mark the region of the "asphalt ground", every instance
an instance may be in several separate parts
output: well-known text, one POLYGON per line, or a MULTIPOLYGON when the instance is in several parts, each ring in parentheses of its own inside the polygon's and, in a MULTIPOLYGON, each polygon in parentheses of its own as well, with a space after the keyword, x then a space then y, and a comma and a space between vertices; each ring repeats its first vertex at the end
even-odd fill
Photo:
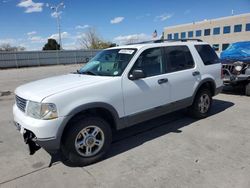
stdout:
POLYGON ((81 65, 58 66, 0 70, 0 187, 105 187, 109 188, 148 187, 187 187, 198 188, 225 187, 250 188, 250 98, 243 95, 241 91, 228 90, 224 93, 215 97, 211 112, 208 118, 201 120, 192 119, 183 111, 175 112, 121 131, 116 134, 111 149, 105 159, 95 164, 85 167, 72 167, 59 160, 49 167, 51 156, 41 149, 34 155, 30 156, 27 147, 23 142, 22 137, 13 125, 12 108, 14 101, 13 91, 17 86, 34 80, 75 71, 81 65))

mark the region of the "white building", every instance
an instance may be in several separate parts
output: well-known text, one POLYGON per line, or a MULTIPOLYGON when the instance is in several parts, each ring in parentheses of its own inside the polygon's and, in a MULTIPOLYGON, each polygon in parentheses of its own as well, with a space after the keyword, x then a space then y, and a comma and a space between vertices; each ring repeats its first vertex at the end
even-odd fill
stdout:
POLYGON ((242 41, 250 41, 250 13, 245 14, 237 15, 214 19, 197 22, 168 27, 164 28, 164 39, 180 39, 195 38, 200 39, 212 45, 217 52, 220 52, 226 49, 230 43, 242 41))

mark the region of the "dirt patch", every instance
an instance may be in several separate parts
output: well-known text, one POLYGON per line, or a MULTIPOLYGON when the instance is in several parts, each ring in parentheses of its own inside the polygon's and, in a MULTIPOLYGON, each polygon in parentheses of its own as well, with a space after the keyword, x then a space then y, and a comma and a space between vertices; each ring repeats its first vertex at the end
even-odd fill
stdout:
POLYGON ((8 96, 12 94, 12 92, 10 91, 0 91, 0 97, 3 96, 8 96))

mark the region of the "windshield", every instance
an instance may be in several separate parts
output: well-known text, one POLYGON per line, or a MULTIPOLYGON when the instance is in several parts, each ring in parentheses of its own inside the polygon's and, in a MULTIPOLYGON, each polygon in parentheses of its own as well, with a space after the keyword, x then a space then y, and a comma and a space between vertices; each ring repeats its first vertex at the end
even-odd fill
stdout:
POLYGON ((77 72, 80 74, 98 75, 101 76, 120 76, 136 52, 138 50, 134 49, 111 49, 109 50, 104 50, 99 53, 92 59, 83 67, 77 72))

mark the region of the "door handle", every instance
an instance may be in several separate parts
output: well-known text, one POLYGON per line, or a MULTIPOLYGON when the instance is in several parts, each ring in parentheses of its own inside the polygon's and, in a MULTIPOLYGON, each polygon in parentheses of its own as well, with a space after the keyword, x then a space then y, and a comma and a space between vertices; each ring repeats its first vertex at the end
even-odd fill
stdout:
POLYGON ((161 84, 169 82, 168 81, 168 79, 166 78, 162 79, 160 79, 158 80, 158 84, 161 84))
POLYGON ((197 76, 201 74, 200 73, 199 71, 196 71, 192 73, 193 76, 197 76))

